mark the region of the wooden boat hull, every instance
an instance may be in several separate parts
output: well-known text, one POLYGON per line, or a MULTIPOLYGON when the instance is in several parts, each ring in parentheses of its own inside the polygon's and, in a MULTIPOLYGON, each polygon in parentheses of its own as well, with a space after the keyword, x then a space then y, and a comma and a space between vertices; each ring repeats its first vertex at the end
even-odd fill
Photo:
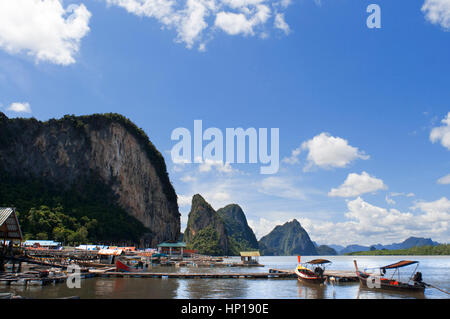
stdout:
POLYGON ((301 282, 306 283, 316 284, 320 284, 324 283, 326 279, 325 277, 319 278, 305 278, 298 276, 298 280, 301 282))
MULTIPOLYGON (((390 280, 385 278, 381 278, 380 283, 380 287, 378 288, 372 288, 375 290, 383 289, 387 290, 396 291, 401 291, 420 292, 424 292, 425 288, 425 286, 420 284, 411 285, 411 284, 400 282, 394 280, 390 280)), ((367 279, 369 276, 369 274, 364 273, 358 270, 357 275, 359 280, 361 285, 362 285, 369 288, 367 284, 367 279)))
POLYGON ((313 275, 313 273, 310 274, 305 272, 302 272, 297 269, 296 268, 295 273, 299 281, 301 282, 315 284, 321 284, 325 282, 326 278, 325 276, 319 276, 313 275))
POLYGON ((131 268, 130 267, 119 260, 116 260, 116 270, 120 272, 120 271, 125 272, 130 272, 131 270, 131 268))

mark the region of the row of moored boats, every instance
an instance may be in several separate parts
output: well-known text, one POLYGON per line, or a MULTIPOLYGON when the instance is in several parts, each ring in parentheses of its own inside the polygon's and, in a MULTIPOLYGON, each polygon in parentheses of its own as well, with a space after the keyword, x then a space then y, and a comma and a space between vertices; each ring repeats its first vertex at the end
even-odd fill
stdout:
MULTIPOLYGON (((396 290, 403 290, 419 292, 424 292, 426 285, 422 280, 422 273, 416 271, 420 262, 416 261, 404 260, 384 266, 373 268, 367 268, 363 270, 360 270, 355 259, 354 264, 356 275, 362 285, 370 288, 396 290), (416 266, 412 273, 407 279, 401 278, 400 269, 409 266, 416 266)), ((325 272, 325 268, 331 264, 331 261, 324 259, 314 259, 301 264, 299 256, 299 263, 295 271, 299 281, 315 284, 323 284, 327 278, 325 272)))

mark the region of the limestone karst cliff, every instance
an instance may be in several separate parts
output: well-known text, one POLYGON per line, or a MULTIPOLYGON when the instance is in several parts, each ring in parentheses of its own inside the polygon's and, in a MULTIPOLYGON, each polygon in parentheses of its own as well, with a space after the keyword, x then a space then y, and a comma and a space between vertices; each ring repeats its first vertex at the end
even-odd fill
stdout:
POLYGON ((184 232, 184 240, 189 246, 191 248, 198 250, 200 254, 217 255, 229 255, 229 241, 224 221, 220 216, 202 196, 198 194, 195 194, 192 199, 191 211, 189 213, 187 226, 184 232))
POLYGON ((221 216, 224 221, 232 249, 232 253, 238 256, 241 251, 256 250, 259 248, 257 239, 253 231, 249 226, 244 212, 240 206, 236 204, 230 204, 226 206, 217 210, 217 213, 221 216))
POLYGON ((177 240, 180 232, 180 216, 177 203, 177 197, 169 179, 164 159, 142 130, 137 127, 129 120, 118 114, 97 114, 86 116, 66 116, 61 119, 43 122, 33 119, 9 119, 0 112, 0 171, 10 180, 41 180, 61 190, 76 188, 82 194, 84 185, 102 184, 110 200, 143 224, 147 230, 141 239, 148 245, 153 246, 162 241, 177 240))
POLYGON ((308 234, 298 221, 295 219, 282 225, 277 226, 267 235, 261 238, 259 242, 259 246, 262 254, 267 255, 289 256, 294 255, 316 255, 318 254, 315 246, 308 234))

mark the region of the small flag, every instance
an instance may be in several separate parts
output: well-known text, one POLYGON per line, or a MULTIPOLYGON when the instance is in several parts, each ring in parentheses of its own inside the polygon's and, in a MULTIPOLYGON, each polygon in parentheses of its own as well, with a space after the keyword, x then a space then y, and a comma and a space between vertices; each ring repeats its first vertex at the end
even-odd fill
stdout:
POLYGON ((301 256, 298 256, 298 262, 300 265, 301 261, 301 256))

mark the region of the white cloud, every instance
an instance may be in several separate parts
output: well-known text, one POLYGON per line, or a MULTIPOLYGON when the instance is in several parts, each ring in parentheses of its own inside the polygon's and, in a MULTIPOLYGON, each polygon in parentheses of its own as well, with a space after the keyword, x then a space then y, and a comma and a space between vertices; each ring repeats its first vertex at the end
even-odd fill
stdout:
POLYGON ((39 1, 23 0, 6 1, 2 0, 0 3, 0 48, 12 54, 23 52, 35 58, 36 62, 41 61, 45 61, 62 65, 67 65, 75 63, 75 55, 79 51, 81 39, 90 31, 88 25, 91 14, 83 4, 77 5, 73 4, 64 9, 60 0, 43 0, 39 1))
POLYGON ((30 105, 28 102, 21 103, 19 102, 14 102, 6 109, 9 111, 10 111, 18 113, 32 113, 30 105))
POLYGON ((287 221, 276 220, 276 221, 265 219, 267 218, 260 218, 256 220, 252 219, 248 219, 248 224, 251 228, 255 234, 255 235, 258 240, 272 231, 275 226, 284 224, 287 221))
POLYGON ((305 192, 300 188, 293 183, 290 179, 283 177, 271 176, 264 179, 256 183, 258 192, 262 193, 266 195, 279 197, 289 199, 297 200, 301 200, 306 199, 305 192))
MULTIPOLYGON (((282 0, 281 2, 268 0, 187 0, 183 1, 171 0, 104 0, 110 5, 118 6, 123 8, 129 12, 138 16, 153 18, 163 25, 164 28, 175 29, 177 33, 176 41, 184 43, 188 49, 197 46, 200 51, 206 51, 206 39, 211 40, 215 30, 221 30, 230 35, 238 35, 251 36, 258 35, 262 38, 267 37, 267 33, 263 27, 269 20, 272 16, 272 10, 270 4, 274 7, 279 7, 284 10, 290 3, 290 1, 282 0)), ((278 18, 278 26, 283 26, 286 31, 286 25, 280 24, 280 18, 278 18)))
POLYGON ((411 236, 422 237, 429 237, 442 242, 448 242, 449 238, 449 232, 448 228, 450 219, 450 201, 445 197, 433 202, 421 202, 416 204, 412 209, 423 212, 416 215, 409 212, 402 212, 396 209, 387 209, 369 204, 359 197, 347 203, 348 212, 344 215, 349 219, 338 223, 299 218, 301 224, 308 228, 311 238, 317 242, 324 243, 331 243, 344 245, 353 244, 369 245, 377 243, 388 244, 395 242, 401 241, 411 236), (352 237, 347 235, 352 233, 352 237))
POLYGON ((223 161, 219 161, 207 159, 200 163, 198 168, 199 172, 210 172, 214 167, 218 172, 225 173, 230 173, 234 172, 229 162, 224 163, 223 161))
POLYGON ((431 142, 435 143, 436 142, 440 142, 443 146, 449 150, 450 150, 450 112, 448 112, 447 116, 441 121, 444 125, 442 126, 433 128, 430 133, 430 138, 431 142))
POLYGON ((392 192, 391 191, 390 196, 395 197, 402 196, 409 197, 413 197, 416 195, 413 193, 405 193, 399 192, 401 193, 397 192, 392 192))
POLYGON ((222 0, 223 3, 228 5, 230 8, 234 9, 243 8, 251 6, 254 6, 262 3, 266 0, 222 0))
POLYGON ((322 217, 304 217, 305 213, 292 211, 291 212, 273 211, 265 216, 258 218, 252 218, 248 221, 258 238, 269 233, 276 225, 280 225, 293 218, 297 219, 308 233, 313 241, 323 244, 332 244, 347 245, 351 244, 370 245, 378 243, 389 244, 402 241, 411 236, 431 238, 440 242, 449 242, 450 201, 445 197, 433 202, 419 202, 412 209, 419 213, 405 212, 392 208, 388 209, 370 204, 359 197, 347 202, 347 211, 344 215, 345 219, 337 223, 322 217))
POLYGON ((222 11, 217 13, 214 25, 219 28, 226 32, 227 34, 232 35, 242 34, 245 35, 254 35, 254 28, 259 25, 266 23, 270 16, 270 9, 265 5, 257 5, 255 9, 252 14, 237 13, 222 11))
POLYGON ((275 17, 275 20, 274 24, 275 28, 277 28, 283 31, 286 35, 290 33, 290 29, 289 25, 285 22, 284 16, 285 15, 281 13, 277 13, 275 17))
POLYGON ((192 196, 180 195, 178 195, 178 205, 181 207, 183 207, 191 205, 191 202, 192 196))
MULTIPOLYGON (((176 41, 185 43, 187 48, 192 48, 195 43, 200 40, 201 34, 208 25, 205 20, 215 6, 215 0, 186 0, 183 8, 175 9, 179 6, 177 1, 173 0, 105 0, 110 5, 115 5, 124 8, 130 13, 143 17, 153 18, 159 21, 164 27, 176 29, 177 33, 176 41)), ((204 49, 204 44, 199 45, 204 49)))
POLYGON ((197 178, 193 176, 189 175, 184 175, 186 176, 180 177, 180 179, 181 181, 186 183, 195 182, 197 181, 197 178))
POLYGON ((450 174, 447 175, 437 180, 439 181, 436 181, 440 184, 450 184, 450 174))
POLYGON ((347 177, 343 184, 337 188, 333 188, 328 194, 329 196, 334 197, 355 197, 365 193, 375 192, 379 190, 386 189, 387 187, 382 180, 375 177, 371 176, 367 173, 363 171, 359 176, 357 173, 350 173, 347 177))
POLYGON ((387 195, 385 196, 385 200, 388 204, 393 205, 397 204, 396 203, 395 200, 394 200, 387 195))
POLYGON ((280 4, 283 8, 287 8, 292 2, 292 0, 281 0, 280 3, 280 4))
POLYGON ((301 147, 298 147, 291 152, 291 156, 289 157, 283 158, 282 162, 284 162, 290 164, 296 164, 300 163, 299 158, 298 158, 301 152, 301 147))
POLYGON ((424 14, 426 19, 432 23, 441 25, 445 29, 450 30, 450 1, 446 0, 425 0, 425 1, 421 9, 424 14))
POLYGON ((450 220, 450 201, 445 196, 440 199, 435 201, 429 202, 422 201, 415 204, 412 208, 416 210, 418 209, 426 213, 417 217, 416 218, 418 223, 422 225, 426 228, 431 228, 431 232, 438 234, 442 233, 447 235, 446 241, 448 241, 449 231, 448 227, 450 220))
POLYGON ((247 17, 243 13, 223 12, 219 12, 216 17, 215 25, 230 35, 236 35, 241 33, 245 35, 249 35, 253 34, 253 25, 251 21, 247 20, 247 17))
POLYGON ((345 167, 353 161, 357 159, 361 159, 365 160, 369 159, 369 156, 360 151, 355 147, 349 145, 347 140, 339 137, 335 137, 331 136, 327 133, 324 132, 307 141, 302 144, 301 148, 308 151, 307 159, 309 162, 305 169, 308 169, 315 165, 322 168, 345 167))

